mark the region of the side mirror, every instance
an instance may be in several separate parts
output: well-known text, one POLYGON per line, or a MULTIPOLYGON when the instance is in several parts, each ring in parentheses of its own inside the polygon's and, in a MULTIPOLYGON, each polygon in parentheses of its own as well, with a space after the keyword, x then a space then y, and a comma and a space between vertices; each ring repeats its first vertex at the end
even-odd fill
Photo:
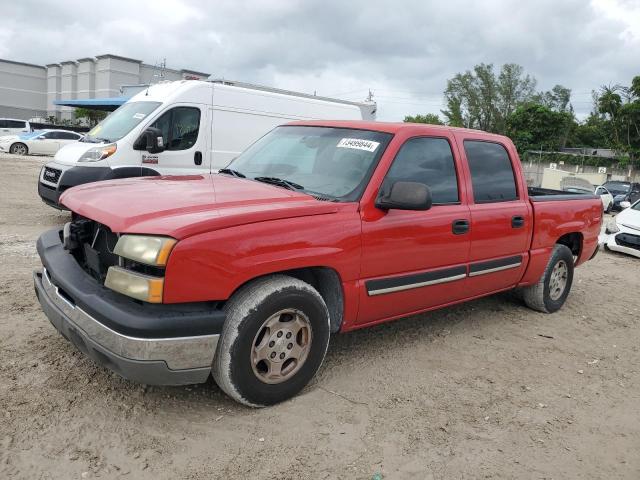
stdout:
POLYGON ((432 197, 429 187, 421 183, 416 182, 396 181, 388 187, 383 186, 379 194, 375 204, 376 207, 385 210, 393 209, 406 210, 416 210, 418 211, 431 209, 432 203, 432 197))
POLYGON ((155 154, 162 152, 166 149, 161 130, 153 127, 148 127, 142 134, 134 144, 134 149, 139 150, 147 150, 148 153, 155 154))
POLYGON ((631 202, 627 201, 624 201, 620 202, 620 207, 623 209, 629 208, 631 206, 631 202))

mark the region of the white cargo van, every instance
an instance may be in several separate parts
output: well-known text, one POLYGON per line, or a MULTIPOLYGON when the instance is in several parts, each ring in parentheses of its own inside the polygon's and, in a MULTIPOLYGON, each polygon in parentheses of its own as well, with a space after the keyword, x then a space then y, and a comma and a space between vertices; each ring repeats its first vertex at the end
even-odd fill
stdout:
POLYGON ((61 209, 58 200, 63 191, 73 186, 108 179, 155 175, 194 174, 214 172, 225 166, 247 147, 276 126, 292 121, 314 119, 375 120, 376 106, 374 102, 359 103, 327 98, 236 82, 185 80, 155 84, 137 94, 95 127, 79 142, 66 146, 57 152, 53 160, 41 169, 37 191, 45 203, 61 209))

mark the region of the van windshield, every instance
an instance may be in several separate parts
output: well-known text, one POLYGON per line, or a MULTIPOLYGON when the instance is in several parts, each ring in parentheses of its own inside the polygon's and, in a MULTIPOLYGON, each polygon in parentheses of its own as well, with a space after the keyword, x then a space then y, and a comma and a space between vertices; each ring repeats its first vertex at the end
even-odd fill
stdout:
POLYGON ((160 102, 127 102, 117 109, 92 129, 88 133, 81 141, 91 143, 109 143, 114 142, 122 138, 126 135, 161 104, 160 102))
POLYGON ((283 126, 275 129, 256 142, 219 173, 243 177, 324 198, 337 201, 355 201, 360 197, 374 169, 392 137, 389 133, 375 131, 341 128, 306 126, 283 126))

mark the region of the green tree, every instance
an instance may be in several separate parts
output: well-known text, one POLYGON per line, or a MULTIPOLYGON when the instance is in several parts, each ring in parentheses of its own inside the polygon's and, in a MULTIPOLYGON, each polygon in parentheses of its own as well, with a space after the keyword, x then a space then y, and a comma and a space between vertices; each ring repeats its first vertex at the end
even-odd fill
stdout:
POLYGON ((562 147, 566 137, 565 130, 573 121, 573 114, 569 112, 557 112, 544 105, 533 103, 527 103, 518 107, 507 119, 507 133, 512 139, 520 153, 531 149, 556 150, 562 147))
POLYGON ((519 64, 506 64, 502 66, 498 75, 494 71, 493 64, 480 64, 475 66, 473 70, 457 74, 451 79, 447 81, 447 86, 444 93, 447 109, 442 111, 447 124, 472 128, 498 133, 505 133, 507 118, 518 106, 532 99, 535 93, 536 80, 529 75, 525 75, 524 70, 519 64))
POLYGON ((107 112, 99 110, 85 108, 81 107, 77 107, 74 112, 74 117, 79 120, 84 118, 90 126, 94 126, 107 116, 107 112))
POLYGON ((419 114, 412 116, 410 115, 405 117, 403 121, 409 123, 421 123, 437 125, 445 125, 441 120, 437 114, 428 113, 426 114, 419 114))

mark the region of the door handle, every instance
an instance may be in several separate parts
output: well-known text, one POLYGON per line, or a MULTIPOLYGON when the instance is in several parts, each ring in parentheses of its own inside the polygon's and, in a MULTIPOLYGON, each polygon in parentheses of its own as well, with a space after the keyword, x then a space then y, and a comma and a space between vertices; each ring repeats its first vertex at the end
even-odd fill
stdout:
POLYGON ((525 220, 523 216, 513 216, 512 219, 511 224, 512 228, 520 228, 524 227, 525 223, 525 220))
POLYGON ((194 161, 195 165, 201 165, 202 163, 202 152, 198 151, 197 150, 194 154, 194 161))
POLYGON ((465 219, 457 219, 459 220, 454 220, 452 223, 452 230, 453 234, 458 235, 466 233, 469 231, 469 221, 465 219))

